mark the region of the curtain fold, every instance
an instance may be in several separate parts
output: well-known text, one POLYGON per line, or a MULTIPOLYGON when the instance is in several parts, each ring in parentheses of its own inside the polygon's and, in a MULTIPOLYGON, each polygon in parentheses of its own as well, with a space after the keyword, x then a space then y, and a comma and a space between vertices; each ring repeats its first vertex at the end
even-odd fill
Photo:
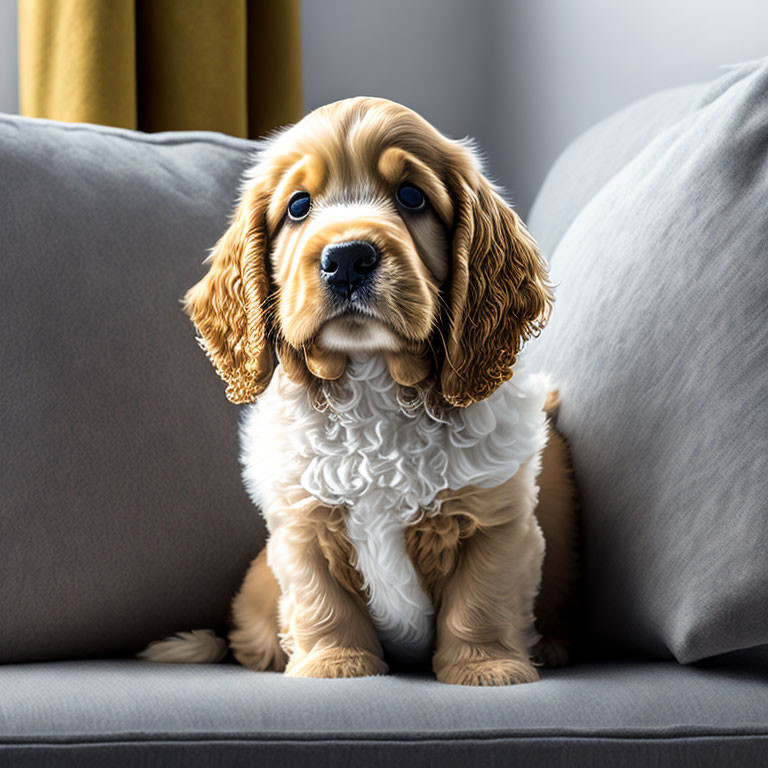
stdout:
POLYGON ((21 113, 25 115, 68 121, 97 123, 147 131, 182 130, 214 130, 242 137, 257 137, 272 128, 297 120, 302 116, 300 0, 19 0, 19 65, 21 113))

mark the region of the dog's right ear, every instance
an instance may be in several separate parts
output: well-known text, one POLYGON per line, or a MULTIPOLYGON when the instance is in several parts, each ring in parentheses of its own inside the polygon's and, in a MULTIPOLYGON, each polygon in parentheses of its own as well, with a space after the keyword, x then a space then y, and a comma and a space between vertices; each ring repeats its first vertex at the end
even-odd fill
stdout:
POLYGON ((238 404, 253 402, 269 384, 274 367, 274 354, 268 332, 265 315, 269 286, 269 271, 267 256, 266 211, 270 195, 253 182, 243 196, 230 226, 206 260, 211 266, 204 278, 187 292, 184 301, 184 309, 194 322, 199 334, 199 342, 221 377, 227 383, 226 396, 232 402, 238 404))

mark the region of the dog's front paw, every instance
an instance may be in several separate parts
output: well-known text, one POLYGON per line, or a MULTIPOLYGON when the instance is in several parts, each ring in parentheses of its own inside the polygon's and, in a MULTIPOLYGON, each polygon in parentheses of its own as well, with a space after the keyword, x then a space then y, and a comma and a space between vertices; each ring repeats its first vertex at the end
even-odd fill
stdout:
POLYGON ((459 685, 484 686, 502 686, 535 682, 539 680, 539 675, 533 665, 528 662, 514 659, 484 659, 444 665, 436 670, 437 680, 444 683, 459 685))
POLYGON ((331 678, 349 678, 382 675, 388 673, 388 667, 382 659, 367 651, 363 650, 338 647, 334 647, 311 652, 300 658, 291 660, 286 669, 285 674, 296 677, 331 678))

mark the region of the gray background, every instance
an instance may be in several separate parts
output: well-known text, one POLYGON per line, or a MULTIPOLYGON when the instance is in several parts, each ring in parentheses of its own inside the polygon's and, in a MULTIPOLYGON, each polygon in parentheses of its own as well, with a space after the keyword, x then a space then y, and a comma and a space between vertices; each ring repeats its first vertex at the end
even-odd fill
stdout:
MULTIPOLYGON (((491 173, 505 188, 524 216, 549 166, 568 142, 591 124, 631 101, 663 88, 716 77, 719 65, 768 56, 768 3, 761 0, 590 0, 303 0, 304 67, 306 107, 310 109, 332 100, 360 94, 389 97, 416 109, 451 136, 475 135, 486 152, 491 173)), ((17 112, 16 61, 16 0, 0 0, 0 111, 17 112)))
POLYGON ((17 60, 17 5, 16 0, 0 0, 0 112, 16 113, 18 109, 17 60))

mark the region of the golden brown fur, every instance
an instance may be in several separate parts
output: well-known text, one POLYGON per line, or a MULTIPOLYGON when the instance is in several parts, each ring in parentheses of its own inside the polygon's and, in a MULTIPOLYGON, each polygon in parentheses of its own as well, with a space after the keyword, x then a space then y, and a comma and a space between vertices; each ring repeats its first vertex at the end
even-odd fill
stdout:
POLYGON ((384 324, 391 336, 392 370, 412 382, 414 372, 438 371, 441 395, 451 405, 463 407, 488 396, 509 377, 520 346, 546 324, 553 298, 541 256, 519 218, 486 180, 467 146, 447 139, 416 113, 385 100, 361 98, 338 102, 316 110, 266 148, 242 199, 232 225, 211 254, 209 274, 187 294, 186 307, 217 370, 228 384, 227 395, 235 403, 253 402, 268 383, 274 363, 269 340, 287 357, 294 376, 309 383, 311 377, 336 378, 343 373, 345 354, 316 345, 323 324, 335 318, 317 270, 320 249, 330 243, 360 238, 372 241, 389 256, 382 262, 383 280, 389 289, 376 297, 371 323, 384 324), (431 201, 434 231, 427 244, 393 207, 366 214, 339 216, 320 226, 287 224, 283 213, 291 193, 300 188, 327 202, 344 196, 346 190, 364 185, 367 194, 391 198, 399 180, 406 178, 420 184, 431 201), (451 263, 441 265, 434 251, 434 241, 452 231, 451 263), (440 288, 449 272, 452 278, 443 298, 440 288), (271 250, 271 280, 266 257, 271 250))
MULTIPOLYGON (((545 326, 553 300, 543 260, 521 221, 485 177, 467 145, 447 139, 414 112, 382 99, 358 98, 324 106, 269 143, 251 175, 232 224, 211 254, 209 274, 186 295, 186 308, 199 331, 201 342, 227 387, 227 398, 236 403, 253 402, 269 384, 277 354, 292 381, 316 390, 318 381, 340 378, 347 368, 346 338, 360 338, 384 353, 393 380, 407 386, 432 381, 441 408, 464 408, 491 395, 510 376, 521 345, 545 326), (360 239, 372 242, 382 251, 380 285, 366 316, 337 315, 317 271, 321 249, 328 244, 360 239), (405 216, 390 202, 404 178, 418 184, 430 198, 430 211, 416 222, 405 216), (287 221, 284 211, 292 192, 306 189, 319 204, 319 214, 302 222, 287 221), (351 192, 372 203, 353 209, 333 205, 351 192)), ((561 663, 570 637, 562 619, 575 582, 575 494, 564 442, 553 431, 540 474, 541 491, 535 519, 519 510, 533 509, 536 494, 535 461, 529 460, 510 481, 490 490, 471 487, 443 493, 441 513, 406 530, 408 552, 438 613, 434 668, 439 680, 450 683, 495 685, 536 680, 538 675, 528 656, 531 617, 525 614, 539 583, 516 578, 517 571, 536 572, 546 536, 548 551, 537 609, 544 638, 536 649, 544 662, 561 663), (510 559, 511 541, 518 556, 510 559)), ((382 648, 370 619, 359 573, 354 569, 354 549, 345 536, 344 510, 309 501, 299 512, 286 500, 287 525, 279 532, 282 557, 291 559, 295 589, 278 610, 280 591, 264 552, 255 560, 233 605, 232 649, 240 663, 256 669, 284 669, 295 676, 344 677, 383 673, 382 648)))

